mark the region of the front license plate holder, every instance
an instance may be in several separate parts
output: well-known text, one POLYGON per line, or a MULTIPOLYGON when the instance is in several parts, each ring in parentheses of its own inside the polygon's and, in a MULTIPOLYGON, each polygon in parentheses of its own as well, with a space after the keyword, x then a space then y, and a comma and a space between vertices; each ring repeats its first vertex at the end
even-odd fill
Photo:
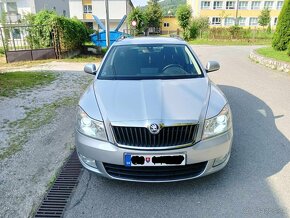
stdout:
POLYGON ((131 167, 144 166, 142 167, 151 166, 181 166, 186 164, 186 155, 184 154, 166 154, 162 155, 156 154, 151 155, 143 154, 135 154, 125 153, 124 156, 124 165, 127 167, 131 167))

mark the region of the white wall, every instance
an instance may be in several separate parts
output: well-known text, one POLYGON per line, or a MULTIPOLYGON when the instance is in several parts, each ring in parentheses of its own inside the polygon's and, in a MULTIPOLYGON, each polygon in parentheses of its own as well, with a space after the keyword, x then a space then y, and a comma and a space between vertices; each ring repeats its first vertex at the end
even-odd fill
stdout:
MULTIPOLYGON (((109 9, 110 19, 121 19, 125 14, 126 16, 126 1, 124 0, 109 0, 109 9)), ((99 19, 105 19, 106 15, 105 14, 105 1, 103 0, 93 0, 92 7, 93 5, 93 14, 97 16, 98 16, 99 19)))
POLYGON ((83 9, 82 0, 69 0, 69 1, 70 17, 72 18, 73 17, 77 17, 79 19, 83 19, 83 9))

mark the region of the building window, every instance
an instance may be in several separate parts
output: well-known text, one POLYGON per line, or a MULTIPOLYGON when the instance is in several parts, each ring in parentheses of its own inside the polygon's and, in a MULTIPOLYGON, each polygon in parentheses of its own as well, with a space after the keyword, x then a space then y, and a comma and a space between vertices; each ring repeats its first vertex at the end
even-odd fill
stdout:
POLYGON ((239 17, 238 20, 238 25, 241 26, 245 26, 246 22, 246 18, 244 17, 239 17))
POLYGON ((212 25, 220 25, 221 23, 221 18, 219 17, 213 17, 212 20, 212 25))
POLYGON ((91 14, 92 12, 92 5, 84 5, 83 9, 84 7, 84 13, 87 14, 91 14))
POLYGON ((250 20, 249 25, 252 26, 257 26, 258 24, 258 18, 255 18, 251 17, 250 20))
POLYGON ((260 2, 258 1, 253 1, 251 5, 251 9, 254 10, 259 10, 260 8, 260 2))
POLYGON ((274 19, 274 25, 276 26, 277 25, 278 19, 276 16, 274 19))
POLYGON ((66 16, 66 10, 63 10, 63 16, 66 16))
POLYGON ((169 23, 164 23, 163 26, 165 27, 169 27, 169 23))
POLYGON ((21 39, 21 36, 20 29, 14 28, 12 31, 13 40, 14 39, 21 39))
POLYGON ((277 9, 280 10, 281 9, 283 5, 283 1, 278 1, 277 4, 277 9))
POLYGON ((240 1, 238 7, 238 9, 244 10, 247 9, 248 3, 247 1, 240 1))
POLYGON ((209 9, 210 7, 210 1, 202 1, 201 4, 201 9, 209 9))
POLYGON ((8 14, 11 13, 18 13, 17 6, 16 2, 7 2, 7 10, 8 14))
POLYGON ((222 9, 223 2, 221 1, 214 1, 213 5, 213 9, 222 9))
POLYGON ((225 18, 225 24, 224 22, 225 26, 231 26, 235 24, 235 19, 230 17, 226 17, 228 18, 225 18))
POLYGON ((265 1, 264 4, 264 9, 272 9, 273 5, 273 1, 265 1))
POLYGON ((233 1, 227 1, 226 4, 226 9, 235 9, 235 2, 233 1))

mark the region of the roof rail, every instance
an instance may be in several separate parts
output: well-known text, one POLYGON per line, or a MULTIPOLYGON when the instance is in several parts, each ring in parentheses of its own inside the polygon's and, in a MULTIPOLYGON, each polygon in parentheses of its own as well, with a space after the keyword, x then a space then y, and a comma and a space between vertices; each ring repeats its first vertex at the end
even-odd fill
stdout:
POLYGON ((173 38, 184 41, 184 39, 178 35, 176 34, 170 34, 170 37, 173 38))
POLYGON ((132 36, 128 34, 124 34, 124 33, 115 41, 120 41, 125 39, 128 38, 132 38, 132 36))

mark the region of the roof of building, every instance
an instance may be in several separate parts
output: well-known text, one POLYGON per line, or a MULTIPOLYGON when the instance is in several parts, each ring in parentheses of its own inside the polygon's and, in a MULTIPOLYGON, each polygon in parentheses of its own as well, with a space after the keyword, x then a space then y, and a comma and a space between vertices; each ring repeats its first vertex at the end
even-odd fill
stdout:
POLYGON ((121 45, 138 44, 185 44, 187 43, 179 38, 173 37, 136 37, 134 38, 128 38, 122 39, 120 40, 115 42, 114 45, 121 45))

